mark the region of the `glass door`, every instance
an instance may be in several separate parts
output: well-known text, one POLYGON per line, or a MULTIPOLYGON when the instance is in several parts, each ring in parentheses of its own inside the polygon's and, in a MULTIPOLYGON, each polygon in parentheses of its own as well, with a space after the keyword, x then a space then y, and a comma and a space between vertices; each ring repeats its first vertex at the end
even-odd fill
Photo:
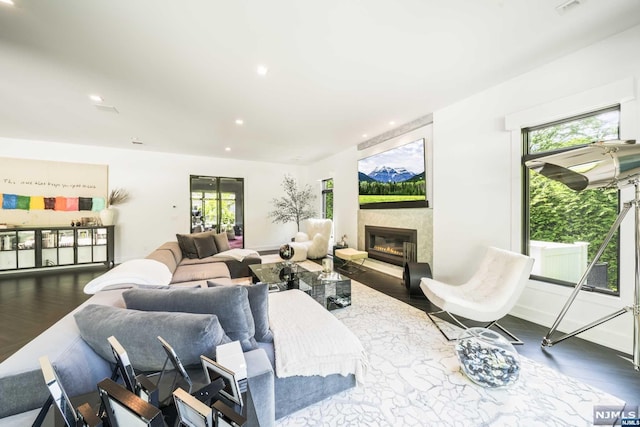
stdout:
POLYGON ((0 270, 11 270, 17 268, 17 237, 15 231, 8 231, 6 232, 0 232, 0 270))
POLYGON ((54 266, 58 265, 58 234, 57 230, 41 230, 41 248, 42 266, 54 266))
POLYGON ((190 200, 191 232, 209 231, 226 232, 231 248, 244 248, 244 209, 243 205, 244 195, 244 178, 235 178, 200 176, 191 176, 190 186, 191 196, 190 200))
POLYGON ((220 191, 219 195, 220 199, 220 231, 225 231, 231 248, 244 248, 244 223, 243 218, 244 180, 240 178, 219 178, 220 186, 220 191))
POLYGON ((35 236, 35 231, 18 231, 18 268, 32 268, 36 266, 35 236))
POLYGON ((64 229, 62 230, 58 230, 58 265, 70 265, 75 263, 75 229, 64 229))
POLYGON ((107 228, 97 228, 93 230, 93 262, 106 262, 108 257, 107 251, 108 239, 107 228))
POLYGON ((214 177, 191 176, 191 232, 210 231, 218 231, 218 199, 217 195, 218 191, 218 179, 214 177))
POLYGON ((85 263, 91 263, 93 256, 92 252, 93 242, 93 234, 91 229, 79 228, 76 229, 77 235, 76 239, 77 245, 77 257, 76 261, 78 264, 85 263))

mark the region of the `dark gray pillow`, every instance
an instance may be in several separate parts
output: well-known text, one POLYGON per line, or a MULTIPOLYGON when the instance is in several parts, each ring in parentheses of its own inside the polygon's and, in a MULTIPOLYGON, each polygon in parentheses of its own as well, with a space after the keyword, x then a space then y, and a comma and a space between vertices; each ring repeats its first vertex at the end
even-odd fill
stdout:
POLYGON ((181 288, 162 290, 144 290, 130 289, 122 294, 127 307, 136 310, 215 314, 228 337, 232 340, 239 340, 244 352, 258 348, 254 337, 255 331, 255 326, 248 299, 248 291, 241 286, 223 286, 221 287, 187 289, 181 288))
POLYGON ((215 347, 220 344, 230 342, 215 315, 167 312, 140 311, 110 306, 95 305, 91 304, 77 312, 74 316, 82 337, 101 357, 112 362, 114 361, 107 338, 113 335, 120 342, 127 352, 134 369, 142 371, 156 371, 162 369, 166 356, 157 337, 159 335, 172 345, 184 365, 193 365, 200 364, 200 354, 215 356, 215 347))
POLYGON ((175 234, 179 245, 184 257, 191 258, 191 259, 198 258, 197 248, 196 248, 194 240, 194 235, 190 234, 175 234))
POLYGON ((214 232, 203 232, 193 235, 193 239, 197 252, 199 259, 215 255, 218 251, 214 239, 214 232))
POLYGON ((255 340, 262 342, 273 342, 273 336, 270 328, 268 312, 269 312, 268 299, 268 283, 262 283, 260 284, 255 284, 247 287, 248 293, 248 297, 255 324, 255 340))
POLYGON ((230 250, 230 247, 227 234, 226 232, 220 232, 222 233, 214 234, 214 240, 219 252, 227 251, 230 250))
MULTIPOLYGON (((247 286, 243 286, 247 289, 249 303, 255 326, 255 340, 259 342, 273 342, 273 336, 270 327, 268 315, 268 284, 264 283, 254 284, 247 286)), ((226 286, 230 286, 228 285, 216 283, 215 281, 207 281, 209 287, 226 286)), ((237 286, 242 286, 244 285, 234 285, 237 286)))

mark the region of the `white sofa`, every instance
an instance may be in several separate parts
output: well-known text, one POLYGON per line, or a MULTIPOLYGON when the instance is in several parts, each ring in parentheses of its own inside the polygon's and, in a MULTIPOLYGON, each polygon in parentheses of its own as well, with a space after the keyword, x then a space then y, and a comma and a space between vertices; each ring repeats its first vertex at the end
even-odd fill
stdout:
MULTIPOLYGON (((329 219, 307 219, 304 223, 304 232, 298 232, 295 237, 293 244, 294 252, 299 253, 306 253, 306 258, 311 259, 318 259, 327 256, 332 229, 332 221, 329 219)), ((295 261, 304 260, 296 257, 295 261)))

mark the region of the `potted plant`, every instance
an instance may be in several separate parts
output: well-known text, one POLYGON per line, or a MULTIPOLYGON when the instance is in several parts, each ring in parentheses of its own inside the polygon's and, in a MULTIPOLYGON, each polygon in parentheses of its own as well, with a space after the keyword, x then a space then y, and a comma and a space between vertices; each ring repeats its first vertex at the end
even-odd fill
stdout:
POLYGON ((100 211, 100 218, 103 225, 114 225, 116 221, 117 217, 117 209, 113 206, 122 204, 128 201, 130 197, 130 195, 128 191, 121 188, 112 189, 107 199, 107 207, 100 211))

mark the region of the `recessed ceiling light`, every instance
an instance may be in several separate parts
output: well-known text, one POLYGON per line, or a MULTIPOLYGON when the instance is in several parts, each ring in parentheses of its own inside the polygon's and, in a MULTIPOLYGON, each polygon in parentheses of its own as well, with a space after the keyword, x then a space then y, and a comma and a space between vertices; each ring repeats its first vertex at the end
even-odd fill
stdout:
POLYGON ((228 152, 232 150, 231 149, 230 147, 226 147, 225 150, 226 151, 228 152))
POLYGON ((11 0, 0 0, 0 3, 2 3, 12 6, 14 6, 14 2, 11 0))
POLYGON ((369 135, 366 134, 362 134, 362 138, 365 138, 369 135))
MULTIPOLYGON (((93 101, 99 103, 103 102, 104 100, 100 95, 92 94, 88 97, 93 101)), ((0 0, 1 1, 3 0, 0 0)))
POLYGON ((267 66, 263 65, 258 65, 256 70, 257 74, 261 76, 265 76, 267 74, 268 70, 267 66))
POLYGON ((389 125, 395 125, 395 121, 391 121, 390 120, 389 125))
POLYGON ((235 122, 238 125, 243 125, 244 123, 243 119, 236 119, 235 122))

